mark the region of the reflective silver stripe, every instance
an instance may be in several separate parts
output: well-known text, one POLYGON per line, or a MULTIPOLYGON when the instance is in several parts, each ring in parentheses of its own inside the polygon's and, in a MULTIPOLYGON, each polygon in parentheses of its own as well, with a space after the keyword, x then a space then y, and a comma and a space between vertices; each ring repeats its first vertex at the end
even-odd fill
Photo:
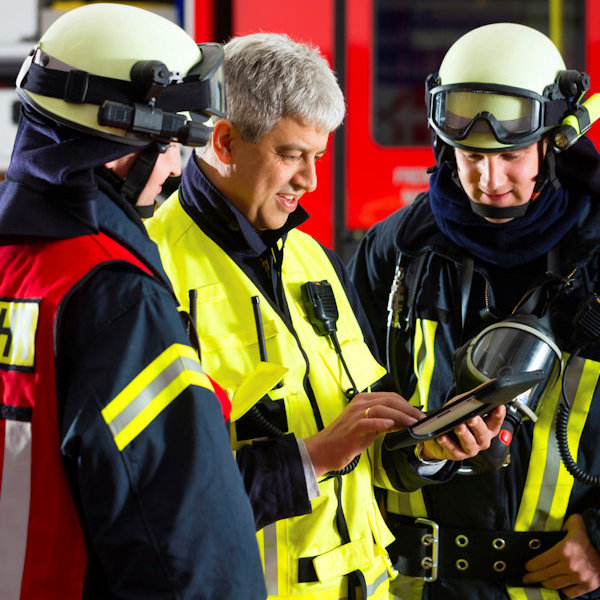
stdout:
POLYGON ((560 597, 558 592, 553 590, 536 587, 525 587, 513 588, 509 587, 508 592, 511 600, 559 600, 560 597))
POLYGON ((199 373, 203 373, 201 366, 197 360, 184 357, 177 357, 179 358, 163 371, 152 381, 134 398, 130 402, 109 424, 109 428, 115 437, 137 417, 150 403, 153 399, 184 371, 194 371, 199 373))
POLYGON ((389 575, 386 569, 378 576, 372 584, 367 585, 367 597, 369 598, 376 593, 378 587, 388 579, 389 575))
POLYGON ((155 418, 189 386, 199 386, 212 390, 212 385, 200 366, 197 355, 192 347, 175 343, 168 347, 142 371, 114 398, 102 410, 102 415, 112 434, 118 449, 122 450, 148 426, 152 423, 155 418))
POLYGON ((528 600, 542 600, 542 596, 540 592, 539 588, 523 588, 523 592, 524 596, 528 600))
MULTIPOLYGON (((532 522, 532 530, 542 531, 545 530, 546 523, 550 515, 559 476, 559 471, 562 464, 556 438, 556 418, 557 410, 555 412, 548 441, 547 454, 541 489, 544 493, 540 493, 532 522), (552 493, 547 493, 552 489, 552 493)), ((574 399, 580 382, 585 362, 584 360, 575 360, 571 365, 567 374, 565 385, 565 390, 568 398, 574 399)))
POLYGON ((550 600, 551 598, 555 598, 558 600, 560 596, 559 596, 558 592, 551 590, 547 590, 540 588, 523 588, 525 597, 529 600, 550 600))
POLYGON ((278 596, 278 572, 277 549, 277 538, 276 523, 273 523, 263 528, 263 544, 265 580, 267 589, 268 596, 278 596))
POLYGON ((2 481, 0 491, 0 599, 5 600, 19 600, 25 559, 31 490, 31 423, 18 421, 4 420, 5 434, 4 459, 2 466, 2 481))

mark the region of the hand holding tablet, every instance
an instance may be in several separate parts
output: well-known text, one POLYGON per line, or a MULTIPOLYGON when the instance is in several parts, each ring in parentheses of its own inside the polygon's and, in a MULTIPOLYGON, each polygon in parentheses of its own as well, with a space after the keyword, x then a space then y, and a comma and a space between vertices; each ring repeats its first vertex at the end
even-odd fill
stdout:
POLYGON ((386 448, 392 450, 398 448, 414 445, 422 441, 438 437, 443 434, 451 431, 456 427, 474 417, 486 414, 499 405, 509 403, 544 379, 545 373, 539 370, 511 375, 502 376, 488 380, 475 388, 455 397, 439 409, 429 412, 426 417, 414 425, 399 431, 387 434, 384 443, 386 448))

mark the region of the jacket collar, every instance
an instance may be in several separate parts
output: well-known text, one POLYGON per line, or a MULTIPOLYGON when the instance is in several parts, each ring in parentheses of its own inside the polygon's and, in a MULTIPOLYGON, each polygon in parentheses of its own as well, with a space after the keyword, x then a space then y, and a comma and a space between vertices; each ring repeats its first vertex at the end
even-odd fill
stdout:
POLYGON ((36 240, 46 241, 70 238, 102 232, 116 240, 131 251, 154 272, 167 288, 171 290, 169 281, 163 269, 157 247, 150 239, 141 220, 133 208, 107 183, 100 178, 98 182, 100 188, 92 200, 74 198, 66 206, 72 206, 72 210, 65 210, 65 203, 51 201, 42 193, 32 193, 31 189, 25 194, 19 194, 22 184, 6 181, 0 183, 0 243, 21 243, 36 240), (87 209, 94 218, 86 219, 87 209))

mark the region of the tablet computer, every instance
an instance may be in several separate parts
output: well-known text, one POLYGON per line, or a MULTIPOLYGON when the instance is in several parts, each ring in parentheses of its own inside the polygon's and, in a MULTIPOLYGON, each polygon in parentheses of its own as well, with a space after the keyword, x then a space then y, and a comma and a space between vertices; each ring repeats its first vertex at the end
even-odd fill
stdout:
POLYGON ((489 412, 499 405, 508 403, 544 379, 545 371, 537 370, 493 378, 469 391, 454 397, 439 409, 427 413, 425 418, 411 426, 396 432, 385 435, 384 446, 391 450, 407 446, 415 445, 419 442, 434 438, 451 431, 460 424, 476 416, 483 415, 489 412))

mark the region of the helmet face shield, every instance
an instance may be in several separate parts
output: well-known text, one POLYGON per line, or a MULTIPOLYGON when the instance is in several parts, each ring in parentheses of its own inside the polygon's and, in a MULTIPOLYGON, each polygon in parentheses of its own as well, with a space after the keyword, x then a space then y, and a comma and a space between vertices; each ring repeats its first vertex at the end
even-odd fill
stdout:
MULTIPOLYGON (((459 85, 439 85, 429 90, 429 122, 436 132, 445 142, 457 147, 495 151, 526 146, 540 139, 547 130, 556 123, 555 111, 546 109, 554 102, 529 91, 500 86, 479 84, 463 84, 459 85)), ((562 111, 566 108, 564 100, 560 100, 562 111)))

